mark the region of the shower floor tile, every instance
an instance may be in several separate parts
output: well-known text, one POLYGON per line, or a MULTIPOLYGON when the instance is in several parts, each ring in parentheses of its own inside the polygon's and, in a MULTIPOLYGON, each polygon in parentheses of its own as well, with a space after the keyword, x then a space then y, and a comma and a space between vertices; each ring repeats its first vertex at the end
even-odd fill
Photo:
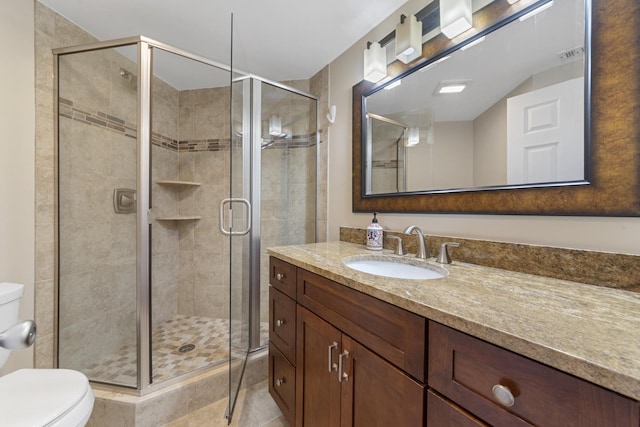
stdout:
MULTIPOLYGON (((153 383, 167 380, 203 367, 209 367, 228 362, 229 352, 229 319, 216 319, 192 316, 177 315, 176 317, 153 328, 152 337, 152 347, 153 383)), ((92 381, 124 385, 135 386, 136 382, 136 348, 134 344, 122 347, 113 354, 106 357, 89 366, 84 372, 92 381)), ((266 342, 268 335, 268 324, 264 323, 261 326, 261 341, 266 342)))

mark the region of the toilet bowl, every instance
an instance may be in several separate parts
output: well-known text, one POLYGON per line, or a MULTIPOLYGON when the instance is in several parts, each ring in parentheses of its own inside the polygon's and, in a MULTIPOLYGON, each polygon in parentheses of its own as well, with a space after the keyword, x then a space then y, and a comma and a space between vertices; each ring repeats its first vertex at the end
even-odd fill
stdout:
MULTIPOLYGON (((51 427, 77 427, 86 425, 93 408, 94 396, 86 376, 79 372, 65 369, 22 369, 0 377, 0 422, 1 426, 22 427, 46 426, 51 427)), ((24 289, 23 285, 8 283, 0 283, 0 333, 18 322, 18 305, 24 289)), ((0 347, 0 367, 7 361, 9 350, 0 347)))

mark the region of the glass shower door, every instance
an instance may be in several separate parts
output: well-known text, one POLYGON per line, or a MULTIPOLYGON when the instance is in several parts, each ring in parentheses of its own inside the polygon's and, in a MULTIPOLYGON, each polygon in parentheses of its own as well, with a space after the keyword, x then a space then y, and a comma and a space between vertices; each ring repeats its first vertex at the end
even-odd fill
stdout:
POLYGON ((250 115, 251 83, 250 79, 234 70, 235 58, 238 54, 233 43, 233 16, 232 19, 232 32, 230 100, 230 120, 229 175, 230 185, 229 197, 220 203, 220 230, 229 237, 229 398, 226 416, 230 423, 240 387, 249 351, 250 281, 250 252, 251 206, 249 201, 251 197, 250 157, 251 125, 250 115))
POLYGON ((110 48, 74 52, 57 56, 58 106, 58 270, 58 367, 79 370, 88 376, 91 381, 114 384, 134 388, 138 386, 136 322, 136 194, 139 190, 136 179, 136 159, 138 155, 137 118, 137 62, 128 58, 136 58, 136 45, 110 48))

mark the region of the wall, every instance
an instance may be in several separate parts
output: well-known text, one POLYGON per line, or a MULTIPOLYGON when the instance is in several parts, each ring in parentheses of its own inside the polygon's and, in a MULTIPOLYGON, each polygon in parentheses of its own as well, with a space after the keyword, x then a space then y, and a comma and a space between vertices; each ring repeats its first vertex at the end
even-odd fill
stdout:
MULTIPOLYGON (((3 53, 3 64, 0 70, 0 91, 6 101, 0 107, 0 237, 0 282, 7 281, 25 284, 25 293, 21 302, 20 319, 34 319, 34 242, 34 127, 35 99, 33 82, 34 68, 34 25, 33 21, 34 5, 32 1, 16 0, 3 0, 0 15, 0 47, 3 53)), ((33 347, 20 351, 14 351, 1 373, 33 366, 33 347)))
MULTIPOLYGON (((412 214, 380 214, 380 223, 388 229, 399 230, 410 224, 419 225, 426 233, 524 243, 635 254, 640 254, 636 236, 640 235, 640 218, 574 217, 472 215, 432 214, 428 215, 412 214)), ((409 0, 406 4, 331 63, 329 91, 331 103, 337 105, 337 116, 335 124, 330 127, 328 217, 329 240, 338 240, 340 225, 366 226, 371 218, 369 213, 357 214, 351 213, 351 182, 352 178, 351 135, 351 120, 352 86, 362 80, 362 55, 367 41, 380 40, 394 29, 399 15, 415 13, 425 5, 425 1, 409 0)))
MULTIPOLYGON (((229 248, 228 239, 219 232, 218 209, 219 201, 228 196, 229 180, 229 117, 228 113, 229 89, 225 87, 182 91, 179 94, 179 139, 181 145, 188 144, 190 149, 178 152, 178 179, 202 183, 198 187, 180 189, 178 211, 173 214, 202 216, 198 221, 183 221, 173 224, 162 222, 161 227, 177 227, 179 231, 179 248, 178 313, 183 315, 219 318, 226 318, 229 314, 228 261, 229 248), (217 141, 209 143, 203 141, 217 141)), ((158 179, 167 179, 165 170, 159 172, 158 179)), ((167 285, 171 285, 166 277, 158 276, 167 285)))

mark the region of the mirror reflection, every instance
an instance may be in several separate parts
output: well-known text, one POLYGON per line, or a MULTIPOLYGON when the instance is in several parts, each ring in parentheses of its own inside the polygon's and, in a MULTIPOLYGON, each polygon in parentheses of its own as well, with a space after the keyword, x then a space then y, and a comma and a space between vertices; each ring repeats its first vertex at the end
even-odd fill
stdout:
POLYGON ((376 88, 366 96, 363 104, 366 127, 363 133, 364 191, 367 195, 394 193, 436 191, 456 191, 490 187, 535 186, 564 182, 585 181, 585 27, 585 0, 555 0, 551 6, 526 19, 516 19, 497 30, 473 40, 451 54, 425 64, 407 75, 376 88))

